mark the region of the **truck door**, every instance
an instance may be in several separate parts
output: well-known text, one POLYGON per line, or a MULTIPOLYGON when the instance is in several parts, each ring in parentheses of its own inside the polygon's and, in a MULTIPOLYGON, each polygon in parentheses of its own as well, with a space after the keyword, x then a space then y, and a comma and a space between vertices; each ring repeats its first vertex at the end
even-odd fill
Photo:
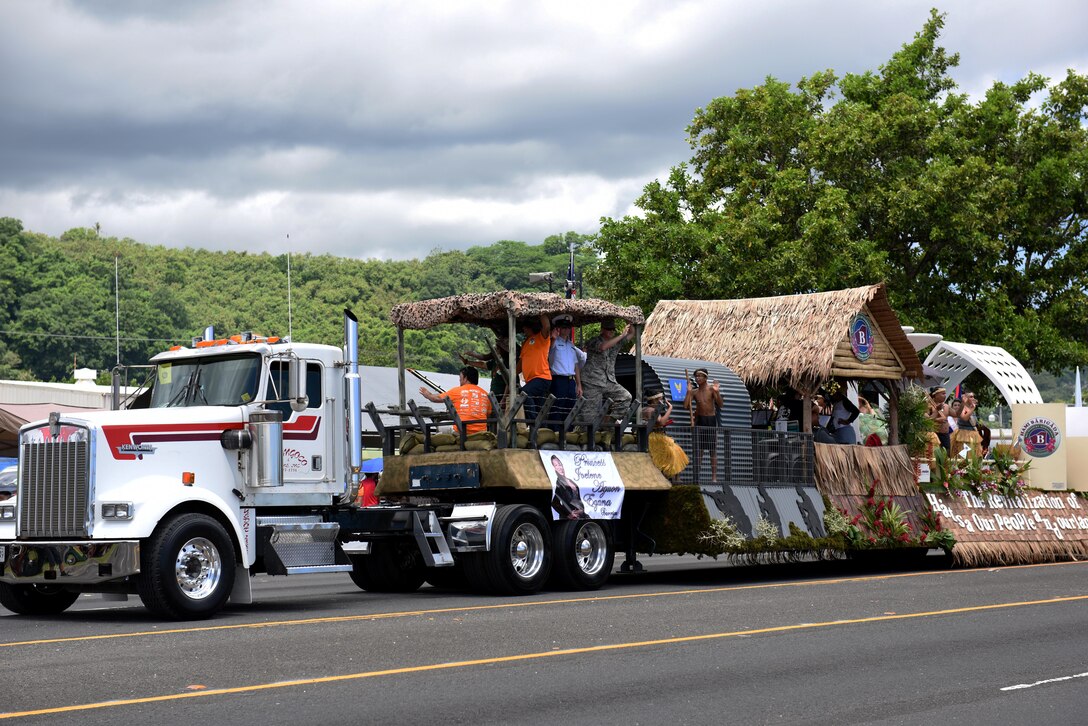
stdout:
MULTIPOLYGON (((325 414, 323 383, 323 367, 319 361, 306 361, 306 390, 308 401, 306 409, 300 412, 293 411, 287 400, 267 403, 267 408, 280 412, 283 416, 283 475, 285 484, 319 482, 326 478, 330 463, 326 449, 327 432, 323 429, 328 425, 325 414)), ((269 399, 287 397, 289 365, 286 361, 274 360, 270 362, 267 395, 269 399)))

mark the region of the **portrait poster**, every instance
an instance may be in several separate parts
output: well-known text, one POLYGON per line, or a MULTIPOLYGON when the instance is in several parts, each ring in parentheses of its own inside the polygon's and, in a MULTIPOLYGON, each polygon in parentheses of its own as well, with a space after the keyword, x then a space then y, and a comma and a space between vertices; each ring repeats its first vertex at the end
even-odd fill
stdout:
POLYGON ((624 495, 624 486, 610 452, 541 450, 539 454, 546 473, 552 485, 551 507, 553 520, 572 519, 620 519, 624 495))

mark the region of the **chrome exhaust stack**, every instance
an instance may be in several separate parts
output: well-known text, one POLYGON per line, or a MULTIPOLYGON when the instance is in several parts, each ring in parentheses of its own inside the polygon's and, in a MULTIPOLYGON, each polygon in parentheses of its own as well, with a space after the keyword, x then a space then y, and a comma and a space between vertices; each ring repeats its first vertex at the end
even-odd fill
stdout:
POLYGON ((361 443, 362 427, 361 382, 359 374, 358 333, 358 322, 356 317, 350 310, 344 309, 344 353, 348 370, 345 377, 346 389, 346 397, 345 404, 347 420, 348 454, 348 471, 344 481, 348 490, 343 498, 346 503, 352 503, 357 496, 361 478, 362 448, 361 443))
POLYGON ((250 435, 252 444, 250 448, 250 465, 247 469, 248 486, 257 488, 280 487, 284 485, 283 472, 283 425, 281 412, 275 411, 258 410, 251 413, 246 428, 250 435))

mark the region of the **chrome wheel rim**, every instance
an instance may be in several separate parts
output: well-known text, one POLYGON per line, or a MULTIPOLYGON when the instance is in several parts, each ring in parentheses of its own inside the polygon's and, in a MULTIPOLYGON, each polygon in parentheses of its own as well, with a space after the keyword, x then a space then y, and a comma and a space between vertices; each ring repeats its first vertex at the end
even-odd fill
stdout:
POLYGON ((544 538, 539 528, 527 522, 519 525, 515 530, 511 538, 510 547, 510 560, 514 573, 522 580, 531 580, 541 572, 544 562, 544 538))
POLYGON ((608 547, 607 538, 602 527, 595 522, 586 522, 578 531, 575 538, 574 554, 577 567, 585 574, 591 576, 598 575, 605 566, 608 547))
POLYGON ((182 593, 191 600, 201 600, 211 595, 216 589, 222 576, 223 568, 222 558, 216 546, 206 538, 196 537, 186 542, 180 549, 177 556, 175 566, 176 581, 182 593))

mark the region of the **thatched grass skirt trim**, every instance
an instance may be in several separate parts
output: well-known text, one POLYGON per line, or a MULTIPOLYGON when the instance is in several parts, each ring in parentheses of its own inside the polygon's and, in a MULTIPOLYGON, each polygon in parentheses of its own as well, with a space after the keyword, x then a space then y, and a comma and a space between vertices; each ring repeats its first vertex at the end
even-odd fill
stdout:
POLYGON ((667 478, 673 478, 687 467, 689 463, 689 458, 685 452, 671 437, 656 431, 649 434, 648 447, 654 465, 658 467, 667 478))
POLYGON ((965 446, 969 448, 977 456, 982 456, 981 437, 977 430, 958 430, 951 433, 950 442, 951 455, 957 456, 962 452, 965 446))
POLYGON ((1061 541, 1006 541, 984 542, 957 542, 953 549, 953 556, 956 564, 969 567, 1003 565, 1027 564, 1058 561, 1088 555, 1088 541, 1063 540, 1061 541))
POLYGON ((851 445, 823 444, 815 443, 815 481, 820 492, 827 495, 865 496, 875 482, 877 494, 885 496, 907 496, 919 494, 913 464, 905 446, 870 447, 851 445))

